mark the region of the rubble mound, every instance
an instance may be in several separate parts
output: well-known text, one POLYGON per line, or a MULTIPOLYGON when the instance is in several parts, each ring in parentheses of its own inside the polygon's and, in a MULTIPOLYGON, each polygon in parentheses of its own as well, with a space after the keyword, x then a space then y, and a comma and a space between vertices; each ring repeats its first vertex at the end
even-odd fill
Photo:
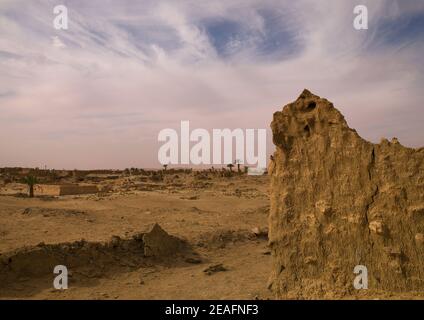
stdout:
POLYGON ((181 250, 185 245, 183 241, 169 234, 162 229, 156 222, 150 229, 149 231, 144 234, 142 238, 144 246, 144 255, 147 257, 157 257, 171 255, 181 250))
POLYGON ((273 272, 270 279, 270 286, 278 298, 317 298, 353 296, 364 294, 422 291, 424 287, 424 148, 414 149, 402 146, 395 138, 391 141, 384 139, 377 145, 362 139, 354 129, 349 128, 342 114, 327 100, 304 90, 296 101, 285 106, 283 110, 274 114, 271 126, 276 149, 268 169, 271 176, 271 206, 269 220, 269 240, 274 259, 273 272), (366 266, 368 271, 368 290, 356 290, 352 284, 356 276, 353 271, 356 265, 366 266))
POLYGON ((45 277, 51 277, 55 266, 64 264, 72 273, 82 275, 89 278, 101 277, 106 274, 113 274, 121 270, 142 268, 149 258, 153 258, 157 261, 170 258, 173 262, 178 253, 182 256, 191 254, 191 250, 186 242, 165 232, 158 224, 154 224, 145 232, 135 234, 128 238, 122 238, 118 236, 112 236, 110 240, 105 242, 91 242, 83 240, 69 243, 49 244, 41 243, 35 246, 30 246, 18 249, 11 252, 0 254, 0 297, 3 289, 7 289, 12 284, 23 278, 27 278, 33 281, 45 277))

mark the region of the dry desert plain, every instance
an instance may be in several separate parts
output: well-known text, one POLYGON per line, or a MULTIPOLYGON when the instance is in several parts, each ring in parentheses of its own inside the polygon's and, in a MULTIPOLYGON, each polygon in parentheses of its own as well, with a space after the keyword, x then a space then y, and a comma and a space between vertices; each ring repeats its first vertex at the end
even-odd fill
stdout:
MULTIPOLYGON (((269 210, 269 177, 240 174, 225 175, 220 171, 175 171, 169 170, 162 174, 147 172, 134 174, 121 172, 112 176, 106 174, 88 175, 77 178, 80 182, 95 183, 101 192, 95 194, 27 197, 27 186, 14 177, 0 187, 0 258, 3 264, 0 286, 0 299, 271 299, 272 294, 267 287, 271 266, 270 251, 267 246, 267 218, 269 210), (161 227, 158 235, 154 235, 150 243, 158 244, 159 254, 144 255, 138 241, 140 232, 148 232, 156 222, 161 227), (69 289, 56 291, 53 286, 54 275, 53 268, 57 264, 67 265, 69 274, 69 289), (167 236, 161 228, 183 245, 166 249, 167 236), (161 245, 165 245, 165 251, 161 251, 161 245)), ((66 175, 60 182, 67 181, 66 175)))

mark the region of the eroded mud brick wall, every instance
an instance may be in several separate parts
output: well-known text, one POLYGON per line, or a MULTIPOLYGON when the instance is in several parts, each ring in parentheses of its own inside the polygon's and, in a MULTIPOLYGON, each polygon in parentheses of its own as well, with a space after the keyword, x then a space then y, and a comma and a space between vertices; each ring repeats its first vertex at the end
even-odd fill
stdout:
POLYGON ((328 101, 305 90, 296 101, 285 106, 283 110, 275 113, 271 124, 276 152, 270 165, 271 183, 270 242, 274 262, 270 285, 279 298, 296 297, 308 298, 357 294, 353 286, 354 275, 353 270, 356 265, 364 265, 368 268, 369 294, 376 291, 401 292, 424 289, 424 148, 419 149, 405 148, 395 138, 390 142, 384 139, 378 145, 363 140, 354 129, 349 128, 342 114, 328 101))
POLYGON ((34 186, 34 194, 37 196, 59 196, 60 194, 60 185, 44 185, 38 184, 34 186))
POLYGON ((37 196, 55 196, 70 195, 91 194, 99 192, 97 186, 93 185, 47 185, 39 184, 34 186, 34 194, 37 196))
POLYGON ((61 185, 60 188, 60 195, 72 195, 89 194, 96 193, 99 191, 98 190, 97 186, 89 185, 61 185))

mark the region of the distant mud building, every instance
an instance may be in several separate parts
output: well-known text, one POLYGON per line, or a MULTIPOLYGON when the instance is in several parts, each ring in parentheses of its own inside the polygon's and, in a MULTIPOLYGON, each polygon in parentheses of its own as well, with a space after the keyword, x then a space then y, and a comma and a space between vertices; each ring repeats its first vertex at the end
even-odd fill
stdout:
POLYGON ((65 184, 51 185, 43 184, 39 184, 34 187, 34 196, 57 196, 72 195, 91 194, 96 193, 99 191, 96 185, 87 185, 65 184))

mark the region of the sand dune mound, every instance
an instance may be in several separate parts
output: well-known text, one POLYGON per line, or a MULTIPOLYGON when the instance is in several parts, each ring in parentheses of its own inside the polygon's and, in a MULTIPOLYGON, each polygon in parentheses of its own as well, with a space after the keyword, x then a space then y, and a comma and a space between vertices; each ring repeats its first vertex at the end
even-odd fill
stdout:
POLYGON ((278 298, 290 297, 317 298, 355 295, 360 291, 353 288, 354 270, 355 265, 364 265, 368 268, 369 288, 366 292, 406 292, 424 290, 424 149, 414 149, 403 147, 395 138, 390 142, 384 138, 379 145, 367 142, 348 126, 342 114, 328 101, 305 90, 296 101, 285 106, 283 110, 275 113, 271 126, 276 150, 269 168, 271 179, 270 242, 274 258, 274 264, 271 285, 278 298))

